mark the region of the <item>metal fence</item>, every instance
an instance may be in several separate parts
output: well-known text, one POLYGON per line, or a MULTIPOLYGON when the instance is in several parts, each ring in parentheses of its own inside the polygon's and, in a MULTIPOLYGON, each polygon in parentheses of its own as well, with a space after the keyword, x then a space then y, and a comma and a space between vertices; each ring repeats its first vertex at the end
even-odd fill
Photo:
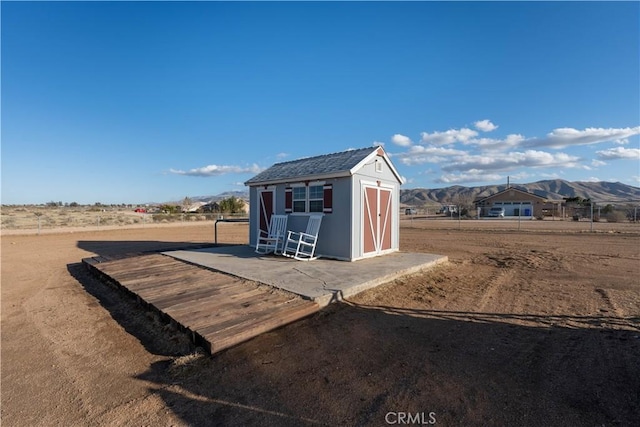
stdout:
MULTIPOLYGON (((533 219, 526 217, 494 218, 477 218, 474 210, 455 204, 455 211, 442 212, 442 205, 436 204, 404 208, 400 211, 401 225, 429 223, 429 227, 436 227, 448 229, 509 229, 516 230, 539 229, 561 229, 581 231, 640 231, 640 201, 614 202, 599 201, 591 206, 583 207, 578 216, 572 211, 559 209, 541 218, 533 219), (550 223, 559 223, 551 227, 550 223)), ((247 214, 207 213, 138 213, 130 210, 58 207, 43 207, 39 206, 23 207, 2 206, 0 213, 0 224, 3 233, 25 231, 34 232, 66 228, 96 229, 145 227, 165 224, 181 225, 196 224, 209 222, 213 227, 217 220, 247 218, 247 214)))
POLYGON ((460 205, 449 205, 443 210, 442 205, 432 204, 415 207, 405 207, 400 212, 401 224, 408 226, 449 229, 508 230, 600 231, 627 232, 640 232, 640 201, 598 201, 586 206, 572 207, 557 206, 557 209, 551 209, 536 218, 532 217, 516 216, 501 218, 480 217, 475 207, 460 205))

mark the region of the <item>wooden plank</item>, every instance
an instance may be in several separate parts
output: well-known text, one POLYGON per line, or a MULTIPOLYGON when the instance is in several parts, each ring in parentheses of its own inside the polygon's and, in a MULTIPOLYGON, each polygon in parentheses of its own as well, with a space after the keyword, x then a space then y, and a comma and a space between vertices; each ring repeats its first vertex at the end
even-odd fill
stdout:
POLYGON ((112 275, 117 275, 122 280, 139 277, 150 273, 162 271, 171 271, 172 269, 183 268, 189 264, 170 259, 164 260, 155 260, 148 263, 145 261, 139 261, 144 264, 137 263, 133 263, 129 266, 120 266, 115 262, 106 263, 100 266, 101 270, 106 273, 112 275))
POLYGON ((168 262, 160 264, 152 264, 144 267, 140 266, 134 269, 118 271, 113 271, 106 269, 103 270, 109 274, 116 275, 122 280, 134 279, 146 276, 146 275, 170 272, 180 269, 185 270, 189 269, 189 264, 177 262, 168 262))
POLYGON ((170 317, 184 328, 192 331, 204 340, 204 345, 216 352, 320 310, 317 304, 288 293, 275 291, 269 287, 171 258, 160 254, 144 255, 116 260, 107 260, 94 257, 82 261, 162 313, 170 317))
POLYGON ((223 306, 218 305, 216 309, 207 314, 203 313, 195 317, 186 319, 190 325, 198 329, 238 322, 256 315, 263 311, 285 304, 286 301, 272 297, 270 298, 263 293, 254 295, 236 304, 226 304, 223 306))
POLYGON ((146 256, 136 257, 119 260, 104 262, 101 268, 106 272, 113 274, 134 274, 141 270, 151 269, 160 267, 164 265, 168 265, 178 263, 177 259, 162 255, 148 255, 146 256))
POLYGON ((241 317, 241 313, 246 310, 245 306, 258 298, 264 297, 260 290, 257 289, 244 294, 242 298, 231 301, 227 298, 212 299, 209 304, 203 305, 198 309, 179 312, 175 312, 171 309, 167 309, 167 312, 180 317, 193 328, 197 328, 211 324, 216 322, 220 322, 229 318, 236 318, 241 317))
POLYGON ((147 255, 124 258, 115 258, 105 262, 103 267, 108 268, 114 272, 121 271, 127 271, 137 266, 142 267, 150 265, 154 263, 159 263, 174 260, 173 258, 157 254, 150 255, 147 255))
POLYGON ((230 296, 223 293, 198 300, 191 305, 180 309, 167 308, 166 312, 173 317, 178 316, 186 322, 195 327, 201 318, 206 317, 231 310, 237 311, 241 306, 242 302, 252 298, 262 293, 261 289, 247 289, 241 294, 236 294, 236 297, 232 299, 230 296))
POLYGON ((209 287, 194 288, 182 293, 171 295, 159 296, 152 299, 153 303, 164 310, 171 310, 177 312, 184 309, 189 309, 193 310, 194 306, 194 302, 201 301, 206 298, 211 297, 213 298, 224 299, 224 293, 235 284, 226 284, 209 287))
POLYGON ((167 308, 172 307, 177 310, 181 304, 191 304, 191 303, 209 295, 219 294, 229 287, 235 286, 236 285, 228 280, 225 282, 213 280, 209 281, 204 280, 187 287, 174 289, 173 293, 165 295, 161 295, 157 294, 152 297, 153 303, 155 305, 159 308, 167 308))
POLYGON ((207 277, 207 270, 181 263, 179 264, 170 266, 169 268, 158 268, 145 270, 141 270, 135 275, 123 275, 110 273, 112 276, 117 277, 122 284, 134 289, 143 289, 147 287, 153 287, 155 283, 160 283, 164 281, 169 281, 183 279, 193 276, 201 275, 203 277, 207 277))
POLYGON ((280 306, 282 306, 290 302, 290 300, 282 298, 276 295, 263 295, 248 300, 239 306, 230 306, 225 309, 220 309, 206 319, 206 323, 198 324, 202 328, 209 328, 214 327, 219 329, 223 329, 229 325, 234 324, 245 319, 250 318, 264 311, 268 311, 280 306))
POLYGON ((95 258, 98 258, 96 257, 92 257, 90 258, 86 258, 82 259, 82 262, 89 265, 94 267, 101 262, 95 258))
POLYGON ((266 313, 274 313, 287 310, 290 307, 292 307, 297 304, 297 301, 288 301, 290 302, 281 301, 281 302, 268 306, 257 307, 259 308, 263 308, 243 316, 240 312, 235 316, 228 316, 220 321, 211 323, 211 324, 203 327, 202 330, 206 332, 211 332, 215 331, 219 333, 229 328, 232 328, 241 323, 251 322, 254 319, 258 319, 260 315, 264 315, 266 313))
POLYGON ((230 327, 220 331, 216 330, 208 333, 205 329, 199 331, 210 344, 212 353, 225 349, 266 332, 277 328, 312 314, 319 310, 319 306, 314 302, 301 300, 300 302, 284 310, 279 310, 279 313, 264 312, 260 315, 242 322, 237 323, 230 327))
POLYGON ((120 280, 120 283, 136 293, 149 292, 153 292, 154 289, 169 286, 179 285, 188 286, 192 283, 207 280, 207 274, 190 274, 189 270, 180 270, 172 274, 158 274, 148 275, 144 278, 124 280, 120 280))

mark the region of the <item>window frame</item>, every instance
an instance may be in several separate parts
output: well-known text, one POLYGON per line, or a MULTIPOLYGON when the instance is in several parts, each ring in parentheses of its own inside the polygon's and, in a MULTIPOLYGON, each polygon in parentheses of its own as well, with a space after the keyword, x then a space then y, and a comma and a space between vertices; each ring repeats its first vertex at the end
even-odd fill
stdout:
POLYGON ((307 198, 308 193, 306 185, 291 185, 292 191, 292 213, 307 213, 307 198), (301 201, 303 205, 303 210, 296 210, 296 203, 300 204, 301 201), (298 190, 302 189, 303 196, 302 199, 296 197, 296 192, 298 196, 302 193, 298 190))
POLYGON ((291 190, 291 210, 290 215, 325 214, 325 181, 315 181, 307 183, 297 183, 289 184, 288 186, 291 190), (296 210, 296 202, 300 205, 303 199, 299 198, 296 198, 296 191, 300 197, 301 189, 304 191, 304 207, 304 211, 296 210), (311 202, 321 202, 320 210, 311 211, 311 202), (315 197, 311 198, 311 187, 318 187, 316 191, 315 197))
MULTIPOLYGON (((313 183, 315 184, 310 184, 307 188, 307 213, 324 213, 324 183, 319 184, 313 183), (312 210, 311 207, 312 202, 320 202, 321 204, 319 210, 312 210), (312 187, 317 189, 319 187, 319 194, 315 194, 312 199, 312 190, 311 192, 312 187)), ((318 190, 313 190, 316 192, 318 190)))

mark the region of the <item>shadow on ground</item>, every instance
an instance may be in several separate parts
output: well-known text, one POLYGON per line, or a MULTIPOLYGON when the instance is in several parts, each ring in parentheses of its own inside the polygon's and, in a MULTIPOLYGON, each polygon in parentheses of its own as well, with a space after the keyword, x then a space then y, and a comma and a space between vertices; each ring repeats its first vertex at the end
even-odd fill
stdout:
POLYGON ((184 250, 223 246, 234 246, 222 244, 215 245, 210 243, 174 242, 152 241, 106 241, 102 240, 98 241, 81 240, 77 242, 77 247, 100 256, 120 256, 124 254, 146 253, 150 253, 174 250, 184 250))
POLYGON ((342 303, 331 306, 311 317, 264 335, 212 357, 194 356, 155 364, 137 378, 150 382, 150 391, 161 397, 171 409, 189 425, 298 425, 313 424, 344 425, 384 425, 389 421, 397 421, 399 412, 420 416, 427 423, 434 418, 438 425, 633 425, 640 417, 640 318, 621 319, 611 317, 573 318, 565 315, 563 320, 583 327, 551 326, 546 316, 525 315, 524 319, 492 313, 456 313, 452 316, 429 310, 399 310, 342 303), (523 326, 522 322, 537 322, 540 326, 523 326), (626 329, 618 329, 620 322, 626 323, 626 329))
POLYGON ((103 282, 89 272, 83 263, 67 264, 67 270, 89 294, 96 298, 101 305, 107 310, 113 319, 117 322, 130 334, 138 339, 148 352, 158 355, 173 356, 178 356, 186 354, 194 350, 186 335, 178 331, 170 325, 162 321, 158 315, 154 312, 146 310, 133 298, 118 289, 103 282))
MULTIPOLYGON (((634 317, 477 313, 460 311, 422 310, 340 303, 334 304, 312 316, 268 333, 211 357, 194 353, 159 322, 150 321, 144 309, 127 296, 91 277, 81 264, 69 264, 69 272, 110 312, 112 317, 140 341, 151 353, 169 356, 135 377, 149 385, 149 391, 162 399, 168 408, 189 425, 384 425, 389 422, 398 424, 398 414, 410 414, 426 424, 435 419, 437 425, 552 425, 635 425, 640 416, 640 318, 634 317)), ((172 242, 135 242, 81 241, 78 247, 105 256, 127 253, 204 247, 204 245, 172 242)))

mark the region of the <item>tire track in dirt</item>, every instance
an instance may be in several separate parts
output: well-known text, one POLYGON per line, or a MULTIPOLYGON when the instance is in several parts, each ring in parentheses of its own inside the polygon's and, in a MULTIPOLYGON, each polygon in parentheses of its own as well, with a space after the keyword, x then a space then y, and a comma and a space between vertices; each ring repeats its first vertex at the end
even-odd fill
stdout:
POLYGON ((494 279, 490 280, 482 295, 478 304, 478 311, 498 311, 492 306, 496 300, 500 302, 500 306, 504 308, 504 301, 499 301, 499 300, 498 295, 503 287, 512 281, 514 276, 514 271, 511 269, 504 269, 506 270, 499 271, 497 276, 494 279))
POLYGON ((624 311, 619 308, 612 300, 608 292, 604 289, 600 288, 593 289, 601 298, 607 308, 614 313, 615 313, 616 317, 623 318, 625 315, 624 311))

